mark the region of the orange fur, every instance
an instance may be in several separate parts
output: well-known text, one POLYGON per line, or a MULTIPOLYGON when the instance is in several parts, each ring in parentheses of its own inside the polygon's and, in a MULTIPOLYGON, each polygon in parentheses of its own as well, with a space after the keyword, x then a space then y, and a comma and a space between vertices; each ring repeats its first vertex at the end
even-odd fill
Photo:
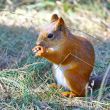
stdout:
MULTIPOLYGON (((82 37, 73 35, 66 27, 66 26, 63 19, 61 17, 59 18, 55 13, 51 18, 51 23, 46 27, 42 29, 38 38, 37 43, 37 47, 36 45, 33 49, 34 53, 36 50, 36 55, 47 59, 53 63, 53 64, 60 65, 60 70, 62 75, 63 73, 63 75, 64 81, 66 81, 67 87, 70 91, 77 96, 85 96, 85 92, 86 90, 85 88, 89 80, 90 75, 93 69, 95 56, 93 47, 90 42, 86 39, 82 37), (42 54, 37 54, 43 50, 45 51, 42 51, 42 54), (39 45, 42 48, 38 49, 39 45)), ((57 76, 56 76, 57 78, 59 77, 57 76)), ((60 80, 59 78, 58 80, 60 80)), ((58 73, 57 74, 58 76, 58 73)))

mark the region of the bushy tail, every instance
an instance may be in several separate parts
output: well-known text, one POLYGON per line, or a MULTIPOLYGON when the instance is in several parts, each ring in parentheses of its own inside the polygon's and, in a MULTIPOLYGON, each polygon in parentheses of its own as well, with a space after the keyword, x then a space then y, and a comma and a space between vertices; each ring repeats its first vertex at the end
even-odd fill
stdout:
POLYGON ((110 63, 105 73, 100 74, 102 75, 96 76, 92 76, 90 79, 89 86, 93 88, 93 90, 100 88, 102 86, 106 87, 105 86, 107 87, 110 86, 110 63))

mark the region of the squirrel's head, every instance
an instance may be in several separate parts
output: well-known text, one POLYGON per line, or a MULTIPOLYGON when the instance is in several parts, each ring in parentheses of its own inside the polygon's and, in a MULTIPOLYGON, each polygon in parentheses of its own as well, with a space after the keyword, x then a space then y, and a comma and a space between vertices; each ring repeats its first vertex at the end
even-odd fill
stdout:
POLYGON ((64 42, 67 42, 66 30, 64 20, 60 17, 57 16, 57 14, 53 14, 51 18, 51 23, 48 25, 44 27, 40 30, 40 33, 37 40, 36 45, 32 50, 33 50, 34 53, 35 51, 36 56, 40 56, 45 58, 53 62, 59 64, 57 63, 61 62, 62 59, 63 61, 62 57, 64 57, 66 53, 65 51, 66 49, 66 45, 69 45, 64 42))

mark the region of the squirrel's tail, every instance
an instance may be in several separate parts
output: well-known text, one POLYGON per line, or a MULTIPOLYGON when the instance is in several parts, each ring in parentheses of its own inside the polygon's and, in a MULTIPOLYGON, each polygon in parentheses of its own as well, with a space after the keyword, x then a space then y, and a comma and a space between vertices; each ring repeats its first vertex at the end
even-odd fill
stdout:
POLYGON ((106 87, 110 86, 110 65, 109 65, 106 72, 104 73, 106 74, 102 74, 98 76, 94 76, 90 77, 89 86, 93 88, 93 90, 99 89, 101 86, 101 85, 105 87, 106 87))

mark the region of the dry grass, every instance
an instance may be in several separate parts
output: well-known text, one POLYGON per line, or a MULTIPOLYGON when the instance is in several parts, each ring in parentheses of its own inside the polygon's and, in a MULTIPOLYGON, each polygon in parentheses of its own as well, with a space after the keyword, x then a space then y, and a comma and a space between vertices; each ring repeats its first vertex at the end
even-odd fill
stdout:
MULTIPOLYGON (((36 37, 38 34, 37 28, 42 24, 46 24, 49 20, 52 12, 46 11, 42 11, 38 12, 34 10, 28 11, 23 9, 18 9, 13 13, 6 11, 0 13, 0 67, 1 71, 0 72, 0 110, 57 110, 73 110, 71 109, 92 110, 96 109, 103 110, 109 110, 110 106, 110 87, 103 87, 105 84, 105 80, 103 83, 100 94, 99 93, 100 89, 86 96, 90 97, 80 98, 68 98, 60 96, 60 92, 63 91, 63 88, 59 89, 51 89, 48 87, 50 83, 55 82, 51 73, 52 73, 50 68, 51 64, 45 60, 40 58, 35 58, 31 50, 35 45, 36 37)), ((110 72, 108 67, 110 62, 110 29, 106 25, 110 24, 109 17, 106 19, 102 18, 94 13, 90 11, 84 10, 86 11, 80 11, 78 10, 74 13, 70 11, 65 14, 65 12, 61 10, 58 13, 58 9, 53 11, 57 13, 62 16, 63 16, 71 31, 76 34, 83 36, 85 36, 90 39, 94 46, 96 54, 96 61, 94 69, 92 75, 107 74, 110 72), (81 30, 91 34, 91 37, 77 30, 81 30), (72 26, 69 24, 73 24, 72 26)), ((104 77, 105 78, 107 82, 107 77, 104 77)))

